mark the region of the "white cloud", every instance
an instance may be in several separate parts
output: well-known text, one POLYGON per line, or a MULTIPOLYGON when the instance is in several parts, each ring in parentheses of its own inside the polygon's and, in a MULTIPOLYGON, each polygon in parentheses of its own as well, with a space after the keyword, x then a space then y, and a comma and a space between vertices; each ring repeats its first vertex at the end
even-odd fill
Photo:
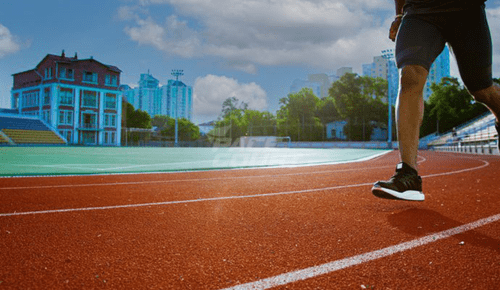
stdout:
MULTIPOLYGON (((244 0, 237 1, 229 0, 141 0, 142 8, 161 9, 161 4, 169 4, 180 15, 170 15, 164 25, 150 17, 136 20, 134 26, 125 28, 131 39, 143 44, 151 45, 167 53, 187 57, 212 56, 220 57, 226 61, 227 66, 250 73, 257 73, 256 65, 304 65, 327 69, 334 69, 339 66, 349 65, 354 66, 371 61, 371 57, 393 44, 386 38, 389 25, 376 11, 385 11, 389 15, 394 8, 391 0, 339 0, 335 1, 313 0, 282 0, 266 1, 244 0), (179 20, 180 16, 197 21, 196 29, 189 26, 189 22, 179 20)), ((123 19, 132 19, 131 9, 122 9, 123 19)))
MULTIPOLYGON (((127 29, 132 39, 140 43, 152 45, 167 53, 185 57, 215 56, 224 60, 227 67, 253 74, 257 73, 257 65, 302 65, 322 70, 333 70, 342 66, 361 67, 362 64, 371 62, 373 57, 380 54, 381 50, 393 47, 393 43, 387 39, 388 30, 394 14, 394 2, 390 0, 272 0, 137 0, 143 12, 168 6, 176 12, 163 24, 156 19, 149 18, 136 21, 135 26, 127 29), (178 19, 190 19, 189 23, 178 19), (197 23, 190 27, 192 19, 197 23), (141 33, 139 37, 132 32, 141 33), (163 33, 157 33, 161 27, 163 33)), ((500 30, 494 28, 500 26, 500 7, 487 10, 493 40, 494 54, 493 72, 497 75, 500 71, 500 30)), ((122 11, 124 18, 131 18, 130 10, 122 11)))
POLYGON ((7 55, 10 54, 14 53, 20 50, 21 46, 15 36, 11 34, 10 30, 6 27, 1 24, 0 25, 0 58, 2 58, 7 55))
POLYGON ((260 86, 255 83, 239 83, 237 80, 223 76, 207 75, 206 76, 197 78, 194 85, 194 115, 203 120, 214 120, 219 116, 222 110, 222 103, 228 98, 235 97, 239 100, 248 104, 250 109, 259 110, 263 110, 267 108, 267 94, 260 86))
MULTIPOLYGON (((137 26, 133 27, 126 27, 125 31, 132 40, 136 41, 140 44, 147 45, 151 45, 158 49, 167 53, 174 54, 187 58, 188 58, 198 55, 200 43, 196 32, 190 29, 185 21, 179 21, 176 15, 172 15, 166 18, 165 25, 160 25, 154 22, 152 18, 149 17, 145 19, 136 18, 136 22, 137 26)), ((122 17, 132 17, 132 15, 128 14, 122 17)))
POLYGON ((131 20, 136 19, 136 15, 135 12, 136 8, 128 6, 123 6, 118 8, 117 15, 118 19, 123 20, 131 20))

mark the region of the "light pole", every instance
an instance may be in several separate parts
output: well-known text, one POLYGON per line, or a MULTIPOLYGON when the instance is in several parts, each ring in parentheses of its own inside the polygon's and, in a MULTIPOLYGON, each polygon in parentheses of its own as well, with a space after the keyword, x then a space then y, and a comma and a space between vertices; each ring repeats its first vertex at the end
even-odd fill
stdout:
POLYGON ((175 112, 176 110, 175 117, 175 145, 177 148, 178 144, 178 120, 179 100, 179 94, 178 89, 179 91, 178 82, 179 76, 180 76, 184 75, 183 70, 172 70, 171 75, 176 77, 176 81, 174 85, 175 89, 176 87, 175 93, 176 91, 176 98, 175 96, 176 102, 176 107, 175 112))
POLYGON ((387 95, 388 103, 388 146, 391 150, 392 146, 392 104, 394 101, 392 98, 392 87, 394 84, 393 80, 394 80, 393 76, 391 72, 391 62, 394 62, 394 50, 392 49, 382 50, 382 55, 387 61, 388 73, 387 77, 388 83, 388 97, 387 95))

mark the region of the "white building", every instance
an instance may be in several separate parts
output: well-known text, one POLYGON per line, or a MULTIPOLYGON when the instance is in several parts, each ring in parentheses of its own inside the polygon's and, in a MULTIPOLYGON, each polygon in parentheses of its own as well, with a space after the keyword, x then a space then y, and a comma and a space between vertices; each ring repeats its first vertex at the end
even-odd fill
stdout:
POLYGON ((160 82, 150 74, 141 74, 141 76, 138 87, 132 89, 128 86, 122 86, 123 94, 129 103, 133 105, 135 109, 139 109, 147 112, 152 118, 156 115, 166 115, 175 118, 185 118, 191 121, 193 117, 192 115, 193 107, 193 91, 192 87, 187 85, 180 81, 168 80, 167 85, 160 86, 160 82))
POLYGON ((107 65, 93 59, 78 59, 76 54, 72 57, 66 57, 64 51, 61 56, 48 54, 34 69, 14 74, 14 85, 11 92, 11 100, 12 106, 19 114, 39 117, 65 137, 69 144, 98 145, 120 146, 122 105, 119 89, 119 79, 121 71, 115 66, 107 65))

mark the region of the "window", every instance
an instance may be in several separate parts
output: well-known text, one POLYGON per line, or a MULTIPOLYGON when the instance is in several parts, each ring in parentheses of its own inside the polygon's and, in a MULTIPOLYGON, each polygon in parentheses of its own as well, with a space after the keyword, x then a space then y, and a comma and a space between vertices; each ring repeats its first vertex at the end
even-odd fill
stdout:
POLYGON ((45 68, 45 79, 52 79, 53 75, 53 71, 52 67, 48 68, 45 68))
POLYGON ((105 84, 109 86, 117 86, 117 76, 115 75, 106 75, 105 80, 105 84))
POLYGON ((83 105, 84 107, 88 107, 97 108, 97 92, 93 91, 84 91, 83 94, 83 105))
POLYGON ((95 145, 96 143, 96 132, 82 132, 82 138, 83 144, 90 144, 95 145))
POLYGON ((72 69, 63 68, 59 68, 59 78, 61 79, 74 80, 74 70, 72 69))
POLYGON ((105 114, 104 117, 105 120, 104 121, 106 127, 116 127, 116 114, 105 114))
POLYGON ((59 134, 64 137, 67 141, 68 143, 72 143, 71 136, 72 138, 72 130, 59 130, 59 134))
POLYGON ((104 143, 108 145, 114 145, 116 142, 116 132, 104 132, 104 143))
POLYGON ((50 110, 43 110, 42 113, 43 115, 42 116, 43 120, 50 124, 51 120, 51 117, 50 110))
POLYGON ((31 116, 39 116, 39 112, 38 110, 36 111, 26 111, 22 112, 22 115, 31 116))
POLYGON ((61 88, 60 92, 59 93, 59 104, 62 105, 73 105, 73 90, 71 89, 61 88))
POLYGON ((85 71, 83 73, 83 82, 85 82, 97 84, 98 82, 98 74, 96 73, 85 71))
POLYGON ((19 97, 20 96, 16 95, 14 97, 14 102, 13 107, 14 109, 18 109, 19 107, 19 97))
POLYGON ((39 93, 38 91, 36 92, 26 92, 22 94, 22 103, 23 107, 35 107, 39 106, 39 93))
POLYGON ((81 126, 86 129, 96 129, 98 128, 97 123, 97 114, 93 113, 82 113, 82 121, 81 126))
POLYGON ((73 125, 73 111, 67 110, 60 110, 59 113, 59 125, 73 125))
POLYGON ((44 90, 43 101, 43 105, 49 105, 50 103, 50 89, 46 89, 44 90))
POLYGON ((105 109, 116 109, 116 104, 117 106, 116 99, 116 95, 114 94, 106 94, 105 99, 105 109))

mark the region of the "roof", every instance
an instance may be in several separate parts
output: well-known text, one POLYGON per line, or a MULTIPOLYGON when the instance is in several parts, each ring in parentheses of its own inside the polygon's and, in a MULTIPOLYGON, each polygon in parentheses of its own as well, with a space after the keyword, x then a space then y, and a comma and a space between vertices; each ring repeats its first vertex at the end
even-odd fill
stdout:
POLYGON ((61 63, 66 63, 70 64, 76 62, 92 61, 97 63, 103 66, 112 71, 120 73, 122 72, 118 67, 104 64, 92 58, 92 57, 88 59, 78 59, 76 55, 74 56, 76 57, 67 57, 63 54, 64 55, 59 55, 47 54, 37 65, 34 69, 32 69, 25 71, 13 74, 13 76, 37 70, 42 63, 47 59, 51 59, 56 62, 61 63))

